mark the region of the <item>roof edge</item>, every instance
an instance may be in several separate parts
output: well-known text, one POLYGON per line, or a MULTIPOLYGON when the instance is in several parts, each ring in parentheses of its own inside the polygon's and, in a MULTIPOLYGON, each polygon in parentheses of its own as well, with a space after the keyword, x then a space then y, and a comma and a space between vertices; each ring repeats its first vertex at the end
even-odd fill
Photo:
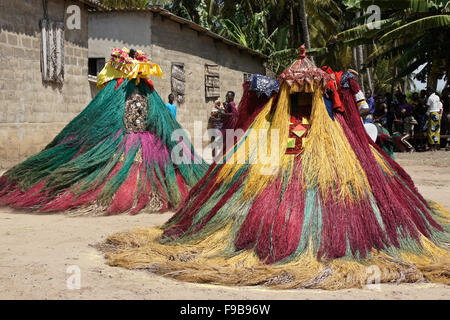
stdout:
POLYGON ((108 7, 107 7, 98 1, 96 0, 78 0, 78 2, 80 2, 94 9, 101 11, 107 11, 108 9, 108 7))
MULTIPOLYGON (((191 29, 198 32, 210 37, 216 40, 220 41, 229 46, 234 47, 241 51, 244 51, 248 53, 253 56, 256 56, 264 60, 268 59, 268 56, 250 48, 244 46, 228 39, 213 32, 201 26, 194 22, 178 16, 160 7, 156 6, 152 6, 147 8, 108 8, 99 10, 100 13, 121 12, 151 12, 165 17, 184 26, 187 26, 191 29)), ((91 0, 83 0, 86 1, 93 1, 91 0)))

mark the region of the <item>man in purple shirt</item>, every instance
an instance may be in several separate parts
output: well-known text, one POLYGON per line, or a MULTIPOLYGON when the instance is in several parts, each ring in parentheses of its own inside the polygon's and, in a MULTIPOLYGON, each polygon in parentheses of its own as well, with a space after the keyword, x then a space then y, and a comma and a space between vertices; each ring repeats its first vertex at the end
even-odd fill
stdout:
POLYGON ((225 134, 225 130, 228 129, 233 129, 237 119, 237 111, 236 106, 234 102, 235 93, 232 91, 228 91, 226 95, 226 100, 223 104, 224 108, 224 119, 222 128, 223 134, 225 134))
POLYGON ((414 106, 406 102, 406 95, 402 94, 399 99, 399 105, 397 110, 398 114, 399 115, 405 112, 407 116, 411 115, 412 112, 414 108, 414 106))
POLYGON ((373 121, 375 109, 375 100, 373 96, 372 91, 371 89, 367 89, 366 93, 365 94, 366 99, 365 99, 369 107, 369 113, 363 117, 364 121, 364 123, 371 123, 375 122, 373 121))

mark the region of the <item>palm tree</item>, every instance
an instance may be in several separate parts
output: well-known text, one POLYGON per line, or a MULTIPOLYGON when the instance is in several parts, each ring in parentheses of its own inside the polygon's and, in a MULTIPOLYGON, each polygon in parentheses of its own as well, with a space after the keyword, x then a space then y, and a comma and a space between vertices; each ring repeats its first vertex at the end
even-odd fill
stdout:
POLYGON ((336 39, 341 42, 364 44, 375 44, 377 48, 366 58, 366 66, 372 66, 382 59, 392 59, 395 65, 399 70, 394 80, 399 80, 409 74, 425 63, 425 74, 418 74, 417 78, 421 80, 427 80, 429 86, 436 88, 438 79, 446 74, 449 75, 450 59, 448 52, 450 48, 450 28, 449 1, 439 0, 398 0, 393 2, 384 0, 361 0, 361 6, 375 4, 379 6, 383 12, 387 12, 387 16, 379 22, 380 28, 376 30, 374 23, 364 24, 344 31, 338 34, 336 39))

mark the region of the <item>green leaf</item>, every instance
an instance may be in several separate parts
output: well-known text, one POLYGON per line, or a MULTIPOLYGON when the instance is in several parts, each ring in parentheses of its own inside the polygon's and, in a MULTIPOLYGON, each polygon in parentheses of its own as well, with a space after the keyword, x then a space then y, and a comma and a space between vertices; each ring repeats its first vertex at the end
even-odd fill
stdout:
POLYGON ((428 17, 413 21, 391 31, 387 33, 380 38, 380 41, 391 41, 400 37, 404 37, 408 35, 415 37, 419 34, 430 29, 439 28, 446 28, 450 26, 450 15, 436 15, 434 16, 428 17))

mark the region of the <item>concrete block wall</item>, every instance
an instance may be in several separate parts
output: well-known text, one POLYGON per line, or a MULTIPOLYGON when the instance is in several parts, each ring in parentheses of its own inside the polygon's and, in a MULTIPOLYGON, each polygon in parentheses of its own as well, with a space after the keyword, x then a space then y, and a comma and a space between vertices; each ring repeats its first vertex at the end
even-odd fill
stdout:
POLYGON ((41 0, 10 1, 0 0, 0 168, 8 168, 17 163, 38 152, 48 144, 59 131, 90 102, 90 90, 87 78, 88 68, 88 48, 87 11, 81 3, 59 0, 48 0, 48 17, 62 22, 65 18, 65 9, 73 3, 81 7, 81 30, 66 30, 64 48, 65 52, 65 79, 62 86, 47 84, 42 82, 40 67, 40 45, 41 38, 39 22, 44 16, 41 0))
POLYGON ((237 106, 242 96, 242 86, 245 73, 257 73, 264 74, 265 70, 260 58, 254 57, 247 53, 226 45, 207 36, 200 34, 196 31, 160 16, 154 16, 152 20, 152 37, 151 56, 152 60, 160 65, 165 75, 165 79, 154 79, 156 89, 165 102, 171 90, 171 63, 176 62, 184 63, 186 78, 185 102, 180 106, 178 106, 177 119, 180 123, 189 133, 192 139, 203 141, 202 145, 209 143, 203 139, 214 100, 205 97, 205 64, 219 64, 220 82, 220 101, 224 102, 226 93, 230 90, 235 92, 235 102, 237 106), (202 122, 202 130, 194 130, 194 122, 202 122))

